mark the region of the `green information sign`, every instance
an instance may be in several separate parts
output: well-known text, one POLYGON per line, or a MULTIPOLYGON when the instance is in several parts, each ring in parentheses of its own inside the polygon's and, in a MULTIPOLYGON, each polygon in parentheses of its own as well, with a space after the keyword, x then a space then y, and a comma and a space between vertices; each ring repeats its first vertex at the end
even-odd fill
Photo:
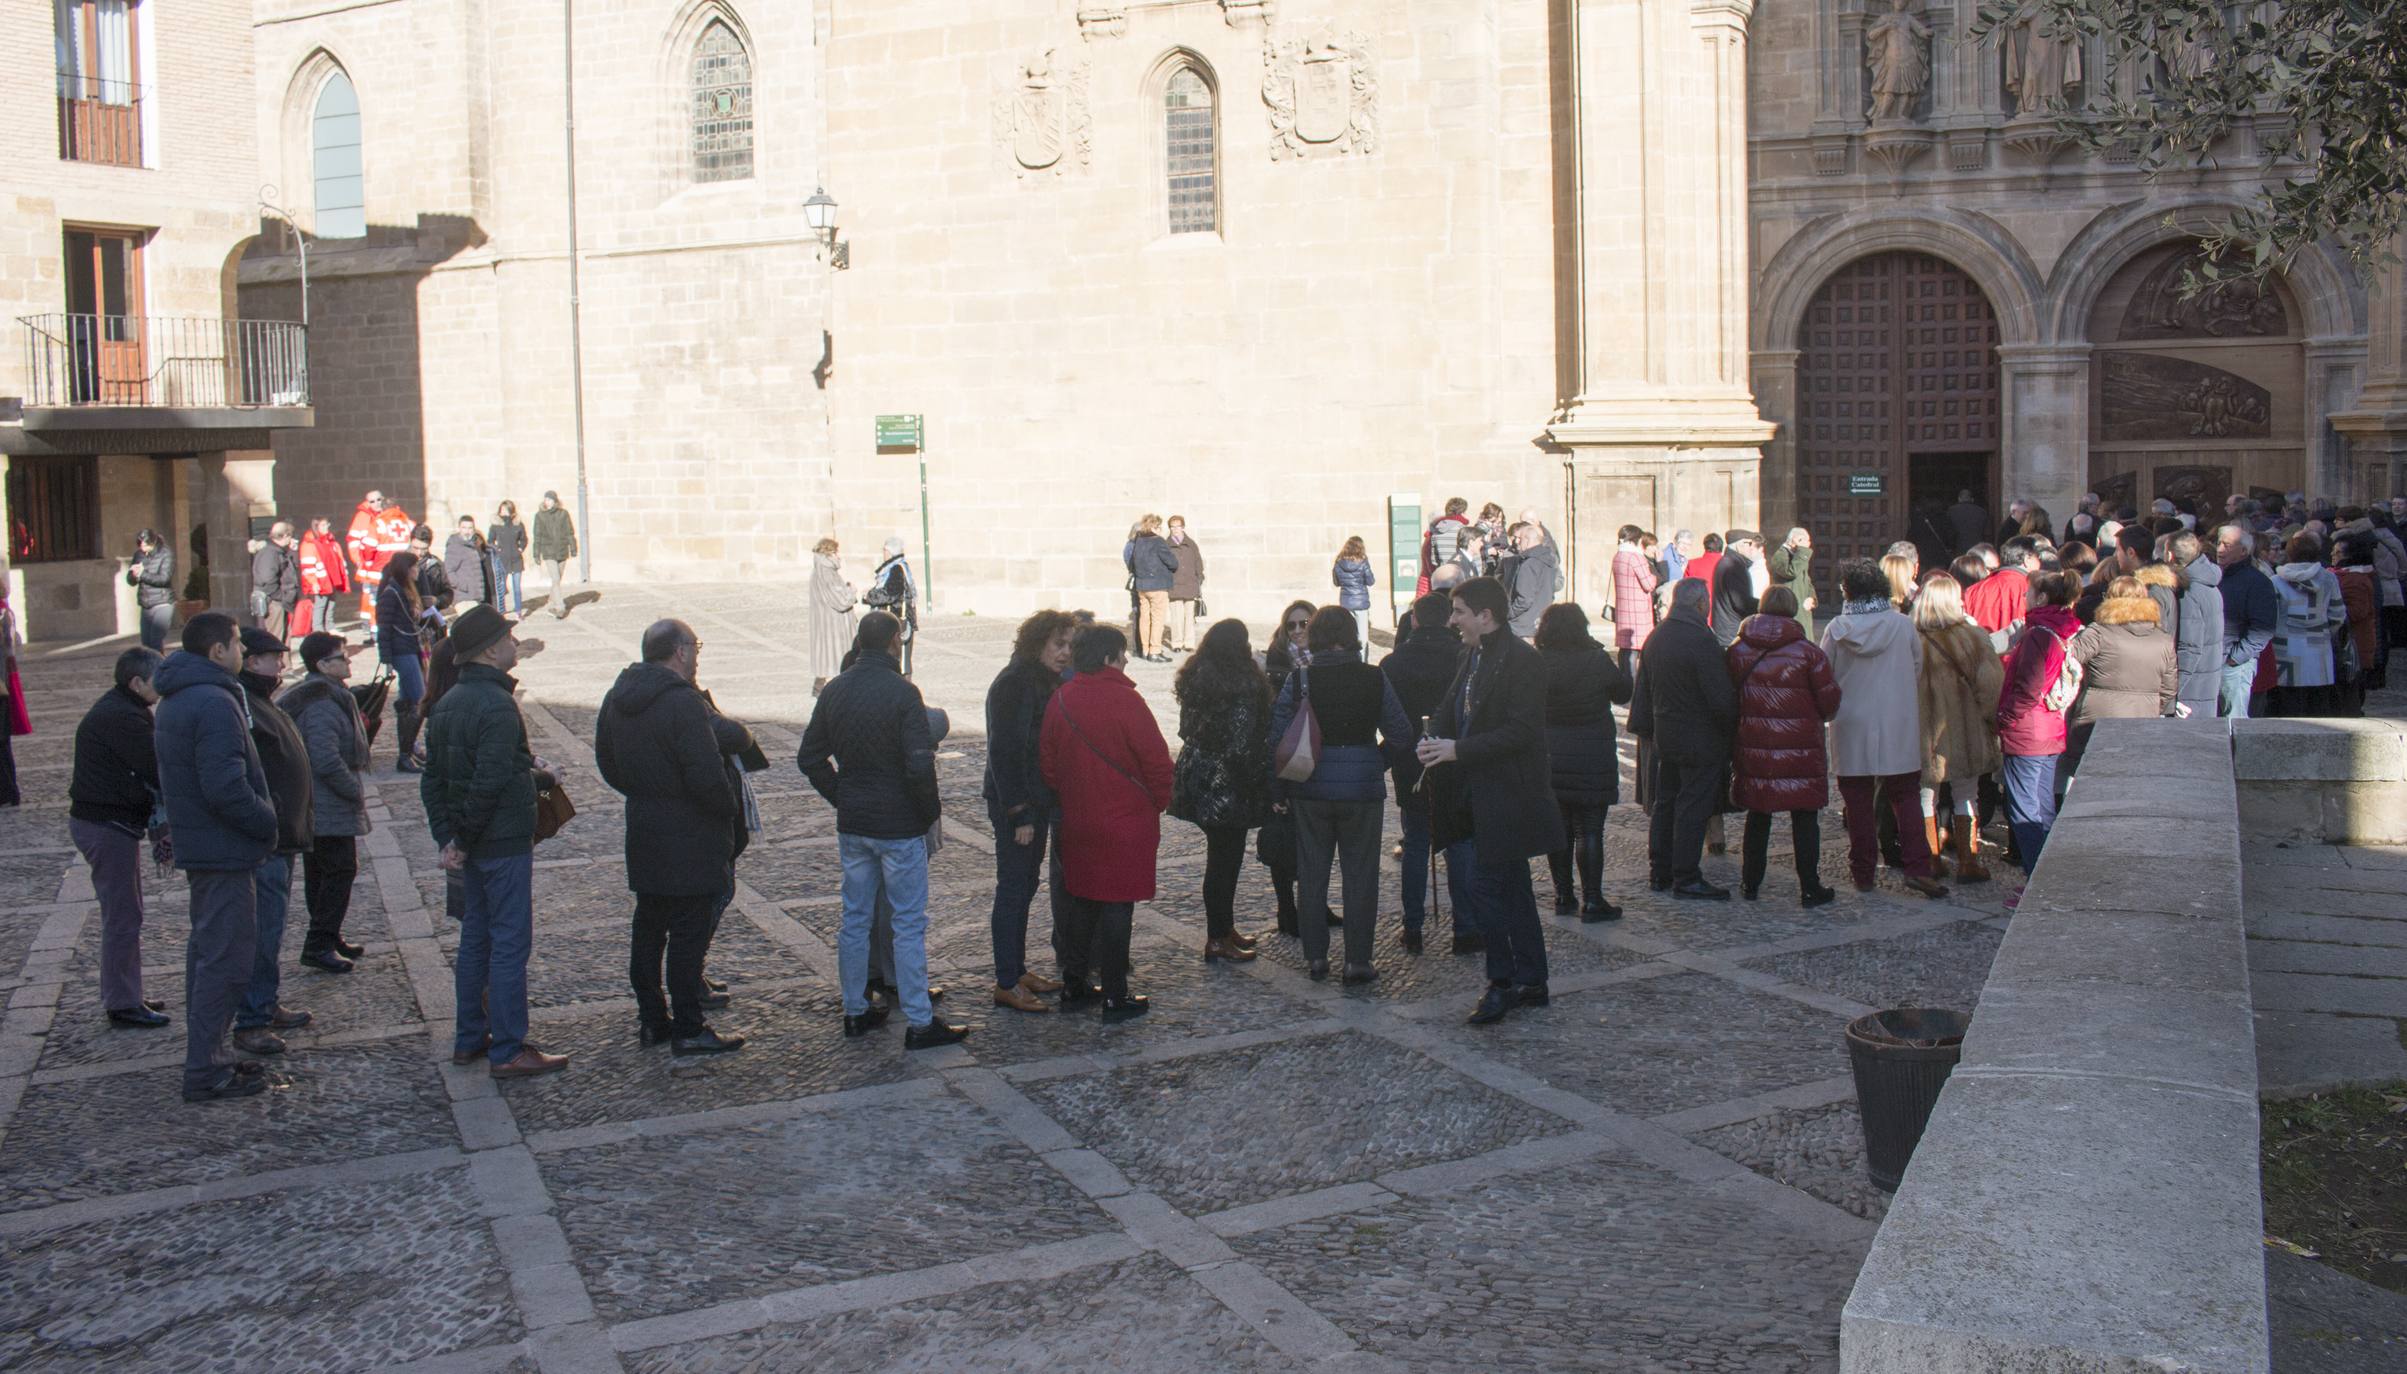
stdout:
POLYGON ((923 416, 916 414, 903 415, 880 415, 876 417, 876 447, 882 452, 917 452, 923 447, 923 416))
POLYGON ((1848 490, 1850 495, 1860 497, 1877 497, 1885 494, 1885 475, 1877 472, 1856 472, 1849 475, 1848 490))
POLYGON ((1391 564, 1388 579, 1392 614, 1398 618, 1412 604, 1419 574, 1422 505, 1418 493, 1393 493, 1388 500, 1391 564))

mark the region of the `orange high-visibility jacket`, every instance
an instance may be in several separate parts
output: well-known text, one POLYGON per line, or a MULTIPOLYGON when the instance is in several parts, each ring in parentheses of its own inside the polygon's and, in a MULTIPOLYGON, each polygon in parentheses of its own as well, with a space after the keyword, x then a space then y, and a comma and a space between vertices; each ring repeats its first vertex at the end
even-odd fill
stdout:
POLYGON ((381 569, 392 556, 408 549, 416 521, 397 504, 388 504, 383 511, 374 511, 363 501, 356 509, 347 533, 347 542, 353 561, 359 570, 364 590, 373 590, 381 580, 381 569))

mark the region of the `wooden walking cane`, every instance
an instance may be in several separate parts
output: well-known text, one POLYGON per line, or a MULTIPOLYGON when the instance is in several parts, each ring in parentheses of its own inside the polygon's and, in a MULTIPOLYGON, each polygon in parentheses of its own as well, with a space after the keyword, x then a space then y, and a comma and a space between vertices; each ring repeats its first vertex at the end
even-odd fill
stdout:
MULTIPOLYGON (((1443 914, 1441 889, 1438 881, 1439 849, 1435 835, 1435 815, 1434 782, 1429 768, 1424 767, 1421 781, 1427 815, 1429 842, 1429 872, 1428 889, 1429 911, 1432 918, 1443 914)), ((1420 721, 1420 732, 1423 737, 1428 737, 1430 717, 1424 715, 1420 721)), ((1429 923, 1434 926, 1434 919, 1429 923)))

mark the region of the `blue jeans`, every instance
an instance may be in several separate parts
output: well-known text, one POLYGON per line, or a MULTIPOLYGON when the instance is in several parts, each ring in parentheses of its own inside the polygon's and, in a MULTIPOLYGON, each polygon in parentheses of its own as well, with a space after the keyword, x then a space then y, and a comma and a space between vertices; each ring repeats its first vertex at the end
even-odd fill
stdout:
POLYGON ((489 1060, 496 1065, 508 1063, 522 1052, 528 1025, 527 961, 531 950, 531 885, 533 856, 530 852, 485 860, 469 858, 461 868, 464 899, 460 944, 455 959, 455 1053, 472 1053, 490 1035, 489 1060))
POLYGON ((2059 755, 2026 756, 2009 754, 2004 757, 2002 774, 2009 820, 2025 876, 2036 870, 2045 841, 2056 816, 2055 782, 2059 755))
POLYGON ((290 902, 291 886, 291 859, 287 856, 273 853, 254 869, 255 903, 255 941, 251 971, 233 1027, 239 1031, 270 1026, 277 1008, 280 992, 280 956, 290 902))
MULTIPOLYGON (((1432 836, 1428 811, 1410 804, 1399 808, 1403 849, 1403 924, 1407 931, 1419 931, 1426 918, 1432 836)), ((1471 914, 1474 902, 1469 873, 1474 862, 1471 841, 1459 841, 1441 851, 1444 861, 1451 933, 1458 935, 1477 926, 1471 914)))
POLYGON ((2257 661, 2253 656, 2246 664, 2228 665, 2223 669, 2221 693, 2221 715, 2230 718, 2247 718, 2252 687, 2257 673, 2257 661))
POLYGON ((855 1017, 867 1013, 866 985, 870 958, 871 930, 881 892, 892 907, 896 984, 905 1017, 912 1026, 924 1026, 933 1019, 927 988, 926 944, 927 854, 925 838, 883 839, 839 833, 839 849, 842 865, 843 920, 837 948, 846 1014, 855 1017))
POLYGON ((1050 820, 1033 813, 1017 819, 1006 817, 999 807, 988 807, 995 840, 996 884, 990 917, 996 987, 1004 989, 1015 987, 1026 972, 1026 934, 1030 908, 1044 868, 1050 820), (1021 823, 1034 826, 1033 842, 1022 846, 1014 841, 1014 832, 1021 823))
POLYGON ((1475 892, 1473 913, 1485 938, 1487 973, 1491 983, 1541 987, 1549 981, 1543 935, 1527 859, 1517 859, 1498 864, 1472 863, 1470 873, 1475 892))
POLYGON ((400 659, 389 661, 395 675, 395 697, 398 702, 414 705, 423 699, 425 694, 424 665, 422 657, 416 654, 404 654, 400 659))
POLYGON ((500 609, 506 609, 509 613, 518 614, 523 612, 522 571, 512 571, 502 575, 503 593, 506 605, 500 609))

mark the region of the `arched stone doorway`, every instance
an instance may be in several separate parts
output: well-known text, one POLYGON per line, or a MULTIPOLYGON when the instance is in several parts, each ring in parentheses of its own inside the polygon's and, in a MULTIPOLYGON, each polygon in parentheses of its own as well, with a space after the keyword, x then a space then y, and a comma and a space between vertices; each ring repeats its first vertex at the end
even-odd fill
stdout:
POLYGON ((2111 278, 2091 309, 2087 328, 2092 342, 2089 481, 2107 511, 2165 496, 2212 519, 2230 493, 2272 495, 2306 487, 2305 364, 2300 307, 2278 279, 2265 287, 2235 284, 2184 295, 2182 278, 2199 261, 2196 243, 2179 240, 2137 255, 2111 278))
POLYGON ((1832 274, 1810 299, 1801 328, 1796 411, 1796 506, 1799 521, 1814 534, 1823 604, 1835 608, 1835 568, 1849 559, 1875 557, 1899 538, 1913 538, 1931 557, 1952 541, 1943 512, 1967 488, 1993 515, 1998 511, 2000 431, 1999 320, 1977 282, 1955 266, 1927 252, 1891 251, 1860 258, 1832 274))

